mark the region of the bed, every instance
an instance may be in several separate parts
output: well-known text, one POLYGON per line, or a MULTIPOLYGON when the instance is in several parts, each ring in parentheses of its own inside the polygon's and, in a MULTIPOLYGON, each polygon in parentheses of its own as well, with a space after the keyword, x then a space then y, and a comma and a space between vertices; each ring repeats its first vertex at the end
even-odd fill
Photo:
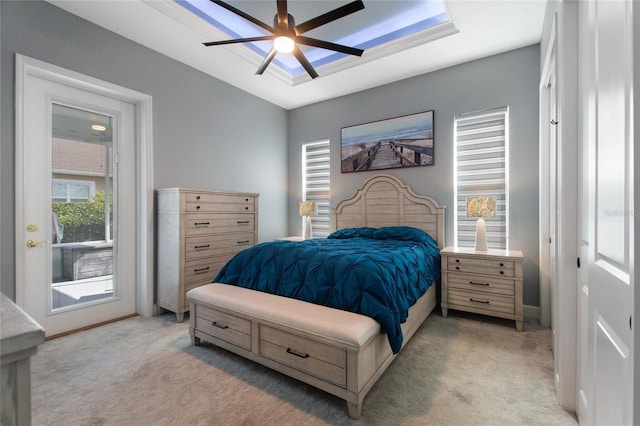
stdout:
MULTIPOLYGON (((436 305, 438 271, 433 271, 433 265, 439 265, 439 249, 444 246, 444 208, 431 198, 418 195, 394 176, 378 175, 367 180, 353 196, 340 202, 332 212, 333 238, 299 243, 291 242, 262 243, 239 254, 222 269, 217 282, 191 290, 187 295, 190 302, 190 332, 193 345, 207 341, 326 391, 346 400, 349 416, 357 419, 361 416, 364 397, 436 305), (339 253, 336 244, 347 244, 356 255, 362 257, 373 255, 375 265, 392 261, 378 258, 378 247, 360 246, 362 242, 388 246, 401 266, 378 267, 390 273, 382 277, 388 288, 379 289, 372 284, 378 277, 365 275, 376 266, 350 267, 350 273, 357 273, 362 287, 375 287, 359 299, 346 292, 348 302, 319 302, 316 295, 308 290, 311 286, 293 282, 296 276, 309 277, 308 273, 287 275, 289 270, 322 268, 325 274, 347 274, 341 270, 328 268, 326 258, 318 256, 323 252, 334 253, 333 258, 344 259, 348 256, 339 253), (406 285, 404 276, 414 270, 418 271, 419 281, 430 281, 426 284, 406 285), (389 293, 389 287, 407 289, 408 297, 397 300, 389 293), (295 292, 286 294, 278 286, 282 280, 288 283, 280 287, 293 288, 295 292), (253 268, 258 274, 251 279, 244 273, 253 268), (270 254, 265 260, 256 262, 262 251, 270 254), (286 263, 286 267, 273 269, 273 263, 286 263), (404 243, 405 235, 414 243, 404 243)), ((344 288, 334 286, 320 293, 344 293, 344 288)), ((346 300, 331 296, 330 300, 346 300)))

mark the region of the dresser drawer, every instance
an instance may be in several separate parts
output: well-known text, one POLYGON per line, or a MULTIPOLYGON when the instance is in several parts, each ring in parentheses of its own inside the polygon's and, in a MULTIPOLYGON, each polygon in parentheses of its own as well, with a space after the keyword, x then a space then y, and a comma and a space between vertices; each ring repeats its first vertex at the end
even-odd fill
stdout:
POLYGON ((185 217, 185 232, 186 236, 216 233, 249 232, 255 232, 255 216, 251 214, 244 215, 240 214, 231 215, 225 214, 187 214, 185 217))
POLYGON ((464 272, 474 274, 491 275, 509 277, 514 277, 514 261, 507 261, 491 259, 473 258, 469 258, 454 256, 449 256, 447 263, 447 270, 452 271, 464 272))
POLYGON ((204 280, 209 280, 206 282, 211 283, 218 273, 230 259, 234 254, 219 256, 200 259, 190 260, 185 262, 185 269, 184 273, 185 281, 187 284, 195 282, 200 282, 204 280))
POLYGON ((515 285, 514 280, 495 277, 493 276, 485 276, 448 272, 447 275, 447 284, 449 289, 456 289, 468 291, 475 291, 506 296, 513 297, 515 293, 515 285))
POLYGON ((212 282, 212 281, 229 257, 225 256, 221 259, 208 257, 199 259, 191 260, 185 262, 184 279, 186 284, 205 281, 212 282))
POLYGON ((255 212, 255 197, 250 196, 215 194, 199 193, 189 193, 185 195, 185 212, 230 212, 234 213, 251 212, 255 212))
POLYGON ((490 314, 494 312, 513 315, 515 311, 514 297, 500 296, 495 294, 462 290, 454 289, 448 289, 448 307, 453 309, 464 308, 461 310, 470 310, 471 307, 473 312, 490 314))
POLYGON ((255 233, 242 233, 240 234, 226 234, 216 235, 194 236, 185 238, 185 259, 188 260, 227 254, 231 255, 255 244, 255 233))
POLYGON ((198 305, 196 309, 195 328, 210 335, 247 350, 251 350, 251 322, 247 319, 213 309, 198 305))
POLYGON ((342 387, 346 387, 346 351, 332 346, 266 326, 261 324, 260 328, 259 349, 260 355, 290 367, 304 372, 342 387))

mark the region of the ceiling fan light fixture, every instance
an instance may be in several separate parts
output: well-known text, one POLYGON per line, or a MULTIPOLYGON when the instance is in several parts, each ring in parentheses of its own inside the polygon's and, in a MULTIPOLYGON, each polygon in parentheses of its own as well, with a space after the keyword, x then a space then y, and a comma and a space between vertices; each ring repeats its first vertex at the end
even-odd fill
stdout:
POLYGON ((274 39, 273 47, 280 53, 290 53, 294 50, 295 44, 291 38, 287 36, 279 36, 274 39))

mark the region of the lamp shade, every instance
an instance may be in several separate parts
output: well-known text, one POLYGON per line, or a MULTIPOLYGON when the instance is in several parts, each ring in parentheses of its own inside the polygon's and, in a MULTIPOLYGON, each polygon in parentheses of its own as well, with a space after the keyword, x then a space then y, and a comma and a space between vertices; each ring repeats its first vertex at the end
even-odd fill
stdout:
POLYGON ((496 197, 480 197, 468 197, 466 200, 466 209, 467 217, 477 217, 478 219, 476 225, 476 250, 481 251, 487 251, 487 245, 486 228, 484 220, 485 217, 495 217, 496 213, 496 197))
POLYGON ((496 217, 496 197, 481 197, 470 197, 466 198, 466 217, 496 217))
POLYGON ((317 205, 315 202, 311 201, 301 201, 299 204, 299 212, 300 216, 313 216, 317 215, 317 205))

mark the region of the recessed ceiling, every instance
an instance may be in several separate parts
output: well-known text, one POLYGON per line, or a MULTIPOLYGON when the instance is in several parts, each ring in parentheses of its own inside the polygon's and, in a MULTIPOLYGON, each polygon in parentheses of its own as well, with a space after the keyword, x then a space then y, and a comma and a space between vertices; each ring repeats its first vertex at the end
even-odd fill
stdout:
MULTIPOLYGON (((422 42, 428 41, 456 32, 447 12, 446 4, 441 0, 423 1, 369 1, 364 9, 313 29, 304 35, 318 39, 366 50, 370 59, 375 49, 385 45, 394 47, 377 53, 378 56, 393 54, 399 50, 408 48, 417 41, 422 42)), ((254 23, 208 0, 175 0, 175 2, 225 34, 224 40, 271 35, 254 23)), ((290 1, 288 5, 288 13, 294 17, 296 26, 351 2, 321 1, 302 1, 290 1)), ((276 1, 231 1, 225 2, 267 25, 275 25, 276 1)), ((362 58, 352 58, 345 54, 329 50, 300 45, 304 54, 314 68, 335 63, 345 58, 349 58, 352 64, 362 62, 362 58)), ((278 54, 272 62, 289 75, 289 84, 298 84, 309 80, 304 69, 292 54, 278 54), (301 73, 304 78, 293 79, 301 73)), ((262 59, 268 54, 273 45, 270 40, 243 44, 245 48, 257 53, 262 59)), ((324 66, 322 75, 327 75, 337 68, 324 66)))
MULTIPOLYGON (((310 31, 309 37, 366 49, 362 57, 335 54, 330 51, 303 47, 304 52, 320 76, 312 80, 292 57, 280 53, 262 76, 254 74, 270 48, 270 42, 250 43, 205 47, 203 42, 251 36, 251 32, 265 33, 257 27, 222 9, 207 0, 130 0, 124 1, 48 0, 59 7, 284 108, 291 109, 363 90, 461 63, 537 43, 540 39, 546 0, 452 0, 364 0, 365 9, 310 31)), ((300 23, 348 3, 349 1, 288 0, 288 12, 300 23)), ((276 12, 276 0, 228 0, 229 4, 270 25, 276 12)))

